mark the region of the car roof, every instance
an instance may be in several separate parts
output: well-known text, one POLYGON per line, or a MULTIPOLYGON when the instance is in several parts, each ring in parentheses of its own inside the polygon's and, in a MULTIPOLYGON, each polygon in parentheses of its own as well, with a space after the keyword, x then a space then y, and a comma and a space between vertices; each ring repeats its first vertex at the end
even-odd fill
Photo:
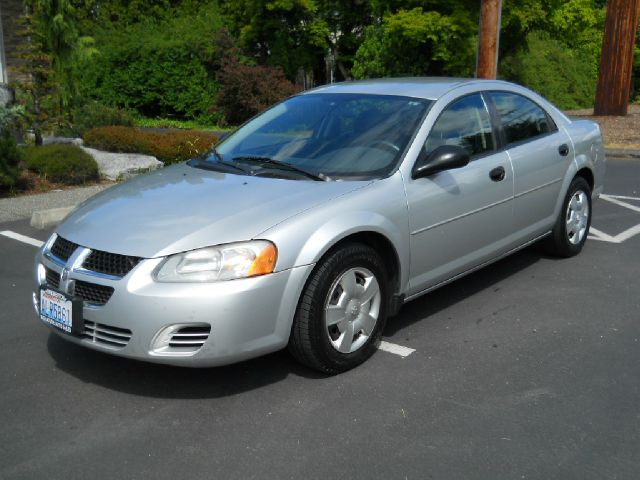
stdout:
POLYGON ((331 93, 352 93, 405 96, 426 99, 435 100, 454 88, 466 84, 483 82, 482 80, 463 78, 431 77, 407 77, 405 78, 391 78, 375 79, 356 81, 351 81, 329 84, 304 92, 304 94, 331 93))

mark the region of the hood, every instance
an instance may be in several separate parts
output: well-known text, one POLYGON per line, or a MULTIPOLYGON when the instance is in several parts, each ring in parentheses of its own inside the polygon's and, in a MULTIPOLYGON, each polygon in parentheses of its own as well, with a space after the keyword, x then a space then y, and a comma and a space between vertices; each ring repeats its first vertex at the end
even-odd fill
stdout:
POLYGON ((108 189, 86 201, 68 216, 56 231, 59 235, 82 246, 114 253, 151 258, 218 244, 248 240, 287 218, 363 186, 366 182, 323 182, 256 177, 223 173, 193 168, 183 163, 147 174, 108 189))

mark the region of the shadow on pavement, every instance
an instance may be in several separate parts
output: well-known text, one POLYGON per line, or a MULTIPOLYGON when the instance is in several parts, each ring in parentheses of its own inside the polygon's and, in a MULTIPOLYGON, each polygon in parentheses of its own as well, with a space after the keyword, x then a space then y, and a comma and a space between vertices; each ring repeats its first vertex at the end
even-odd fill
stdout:
POLYGON ((321 380, 324 376, 300 365, 284 351, 229 366, 210 368, 186 368, 149 363, 123 358, 92 350, 63 340, 56 334, 50 333, 47 343, 48 352, 56 363, 56 367, 84 382, 100 385, 106 388, 140 396, 189 399, 224 397, 260 388, 286 379, 290 375, 321 380))
POLYGON ((486 289, 491 288, 496 284, 520 271, 524 270, 542 259, 559 260, 555 257, 550 257, 543 253, 539 247, 534 245, 490 265, 438 289, 424 295, 413 301, 406 304, 397 316, 389 320, 384 332, 385 336, 391 336, 402 331, 406 327, 423 320, 434 314, 468 298, 486 289))
MULTIPOLYGON (((228 396, 260 388, 284 380, 290 375, 312 379, 321 379, 325 376, 300 365, 284 351, 229 366, 202 369, 177 367, 136 361, 99 352, 70 343, 51 333, 47 343, 48 350, 59 369, 85 382, 136 395, 164 398, 212 398, 228 396)), ((393 335, 401 330, 477 293, 528 267, 546 257, 534 248, 528 248, 475 273, 426 295, 404 306, 399 315, 389 321, 385 330, 385 336, 393 335)))

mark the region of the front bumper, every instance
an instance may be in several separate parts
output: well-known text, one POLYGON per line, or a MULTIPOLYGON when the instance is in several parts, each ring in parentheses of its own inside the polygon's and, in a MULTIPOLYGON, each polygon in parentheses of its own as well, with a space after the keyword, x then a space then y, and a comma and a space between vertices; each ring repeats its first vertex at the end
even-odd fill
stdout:
MULTIPOLYGON (((150 274, 163 259, 148 259, 141 262, 123 278, 116 280, 81 272, 71 272, 71 279, 114 288, 113 293, 106 303, 100 306, 85 302, 83 308, 84 336, 71 336, 49 326, 55 332, 67 340, 97 350, 125 357, 146 361, 184 366, 201 367, 229 364, 278 350, 286 346, 299 297, 307 277, 314 265, 302 266, 259 277, 205 284, 175 284, 154 282, 150 274), (191 335, 199 341, 193 343, 183 340, 191 335)), ((43 254, 42 248, 36 256, 34 305, 38 308, 38 291, 41 285, 46 284, 40 265, 59 274, 62 268, 43 254)))

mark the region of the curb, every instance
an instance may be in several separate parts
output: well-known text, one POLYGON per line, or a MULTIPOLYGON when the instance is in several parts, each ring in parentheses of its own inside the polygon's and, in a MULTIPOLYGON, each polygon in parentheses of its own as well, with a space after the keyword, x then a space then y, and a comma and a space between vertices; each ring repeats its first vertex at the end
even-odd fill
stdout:
POLYGON ((605 146, 604 153, 605 151, 605 156, 610 157, 621 158, 636 159, 640 158, 640 150, 633 149, 615 148, 606 148, 605 146))
POLYGON ((75 209, 75 205, 70 207, 65 207, 36 211, 31 216, 30 224, 33 228, 40 229, 46 229, 54 226, 61 222, 71 211, 75 209))

